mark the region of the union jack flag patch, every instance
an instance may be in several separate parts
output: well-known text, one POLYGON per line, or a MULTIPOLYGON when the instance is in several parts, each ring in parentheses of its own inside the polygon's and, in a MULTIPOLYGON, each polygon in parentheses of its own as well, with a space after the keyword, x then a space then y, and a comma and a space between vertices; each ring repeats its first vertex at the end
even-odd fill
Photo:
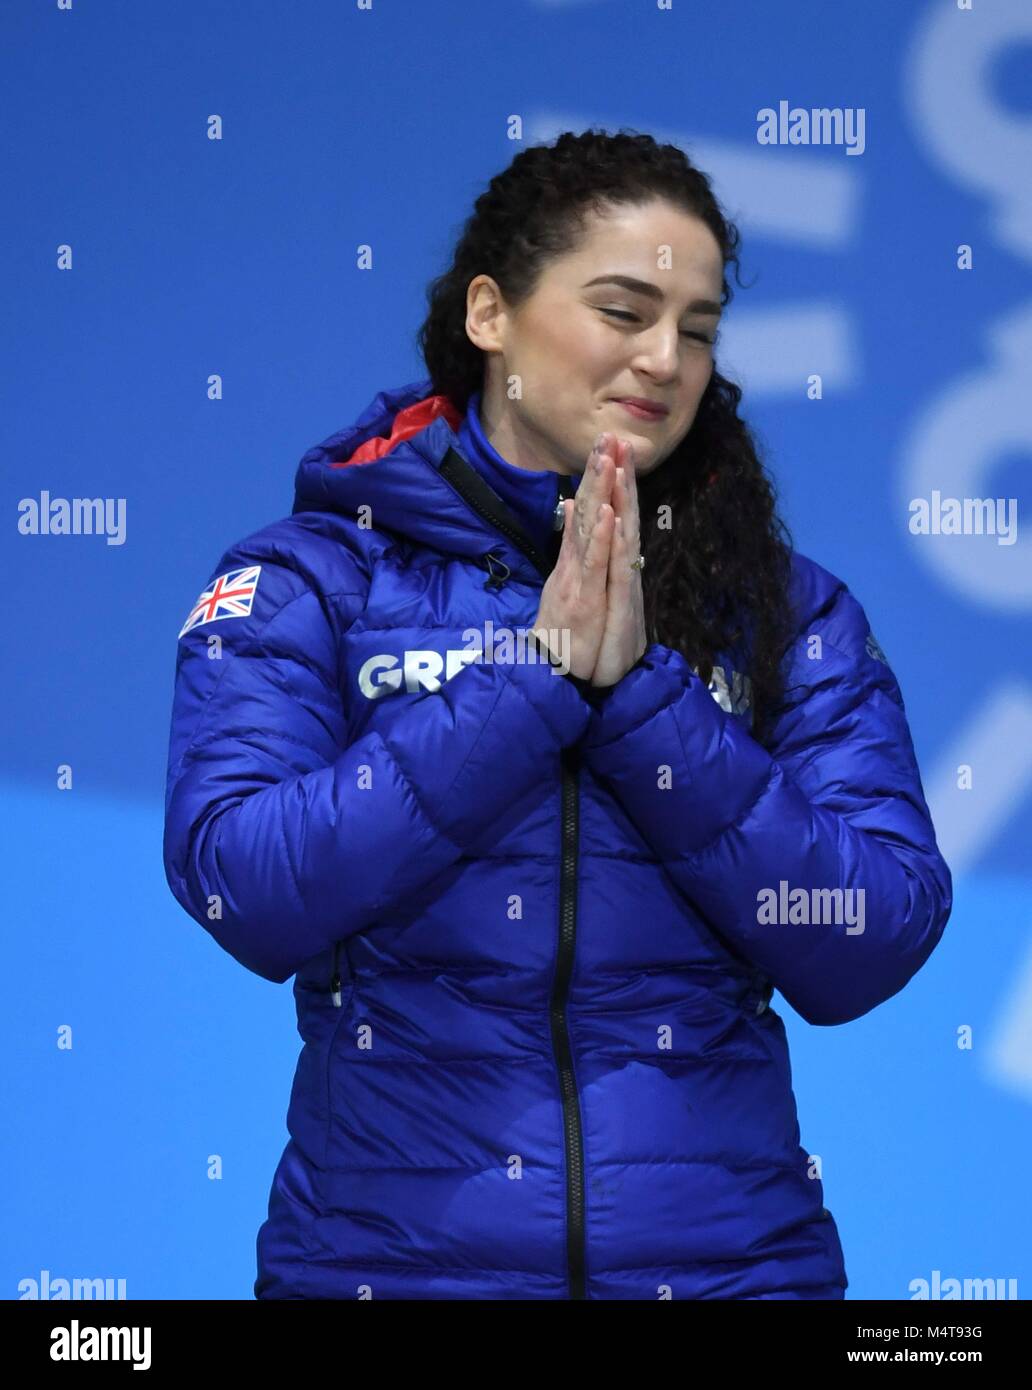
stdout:
POLYGON ((254 595, 256 591, 261 565, 256 565, 228 572, 218 577, 200 595, 178 635, 180 638, 198 625, 226 618, 248 616, 251 612, 254 595))

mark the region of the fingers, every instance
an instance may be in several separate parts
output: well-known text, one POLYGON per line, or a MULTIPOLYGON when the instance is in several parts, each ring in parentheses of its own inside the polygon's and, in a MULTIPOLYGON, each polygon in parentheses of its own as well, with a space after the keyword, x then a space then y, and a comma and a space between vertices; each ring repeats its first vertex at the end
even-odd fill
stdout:
POLYGON ((602 503, 599 509, 599 516, 583 554, 580 576, 580 592, 582 597, 590 601, 604 599, 610 562, 615 514, 610 504, 602 503))
POLYGON ((579 537, 575 509, 575 499, 564 499, 564 522, 561 545, 556 564, 556 570, 568 563, 582 577, 588 569, 594 574, 599 569, 605 577, 612 531, 613 507, 608 504, 602 504, 595 524, 582 543, 579 537))
POLYGON ((604 433, 599 438, 598 446, 589 455, 583 475, 576 491, 576 513, 577 517, 576 538, 583 554, 596 525, 601 505, 610 501, 613 475, 613 444, 611 435, 604 433))
POLYGON ((627 441, 620 440, 621 449, 616 468, 612 499, 615 511, 623 518, 624 537, 630 558, 635 558, 640 552, 640 528, 636 479, 634 464, 633 446, 627 441))
POLYGON ((647 646, 640 575, 630 568, 631 556, 624 533, 623 518, 616 515, 607 576, 607 624, 611 624, 614 630, 623 632, 628 643, 633 644, 634 652, 632 661, 638 660, 647 646))
POLYGON ((633 469, 634 453, 631 443, 604 431, 591 453, 574 499, 565 499, 563 535, 559 561, 577 570, 580 585, 588 598, 605 592, 608 584, 613 584, 620 593, 628 596, 633 582, 629 562, 639 554, 639 536, 636 480, 633 469), (619 561, 614 558, 617 517, 620 517, 619 561))
POLYGON ((642 610, 643 598, 641 583, 641 572, 632 568, 632 561, 637 558, 639 550, 628 542, 626 523, 623 517, 616 514, 607 580, 610 607, 617 609, 619 613, 642 610))
POLYGON ((637 544, 640 538, 640 520, 638 506, 637 478, 633 445, 627 440, 625 458, 621 461, 624 469, 623 478, 628 500, 627 527, 627 537, 628 545, 637 544))
POLYGON ((607 579, 608 602, 615 615, 619 618, 627 604, 631 578, 630 559, 624 529, 624 522, 622 516, 616 515, 614 519, 614 531, 610 549, 607 579))

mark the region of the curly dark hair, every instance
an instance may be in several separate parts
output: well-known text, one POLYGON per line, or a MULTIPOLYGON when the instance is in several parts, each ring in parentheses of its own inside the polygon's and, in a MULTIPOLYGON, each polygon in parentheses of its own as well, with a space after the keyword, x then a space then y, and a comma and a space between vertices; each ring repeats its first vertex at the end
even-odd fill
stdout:
MULTIPOLYGON (((738 650, 752 685, 754 738, 764 743, 784 695, 782 659, 794 629, 789 597, 792 538, 776 513, 776 491, 748 427, 737 413, 743 391, 714 368, 690 430, 666 459, 639 482, 643 590, 649 639, 681 652, 708 684, 717 652, 738 650)), ((575 248, 587 213, 622 204, 639 206, 659 198, 702 220, 719 242, 724 265, 721 305, 732 298, 725 270, 732 262, 739 271, 739 229, 724 217, 705 174, 693 166, 681 148, 623 128, 615 135, 592 128, 580 134, 565 131, 550 145, 534 145, 520 152, 477 199, 456 246, 451 267, 427 289, 429 312, 416 338, 436 394, 446 395, 461 413, 484 380, 485 356, 465 331, 467 288, 476 275, 489 274, 514 308, 532 294, 547 262, 575 248)))

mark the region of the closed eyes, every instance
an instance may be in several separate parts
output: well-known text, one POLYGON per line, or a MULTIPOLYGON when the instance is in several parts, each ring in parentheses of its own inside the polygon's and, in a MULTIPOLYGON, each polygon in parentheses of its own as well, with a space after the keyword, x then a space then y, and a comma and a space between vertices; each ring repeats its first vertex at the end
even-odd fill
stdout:
MULTIPOLYGON (((600 311, 614 318, 637 323, 641 321, 636 316, 627 312, 601 307, 600 311)), ((717 335, 711 338, 700 332, 682 330, 681 336, 686 336, 711 345, 715 344, 717 335)))

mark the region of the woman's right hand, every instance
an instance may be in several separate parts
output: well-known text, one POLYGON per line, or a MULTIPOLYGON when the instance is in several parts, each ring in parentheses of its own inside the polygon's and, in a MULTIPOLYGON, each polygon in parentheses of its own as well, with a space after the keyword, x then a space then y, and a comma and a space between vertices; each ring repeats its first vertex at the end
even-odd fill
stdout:
POLYGON ((568 654, 570 674, 588 680, 594 671, 607 616, 606 587, 610 547, 616 519, 610 500, 615 474, 614 437, 603 432, 589 458, 575 497, 564 501, 564 525, 562 542, 556 565, 543 588, 539 608, 532 630, 559 661, 568 654), (557 649, 556 634, 563 645, 557 649))

